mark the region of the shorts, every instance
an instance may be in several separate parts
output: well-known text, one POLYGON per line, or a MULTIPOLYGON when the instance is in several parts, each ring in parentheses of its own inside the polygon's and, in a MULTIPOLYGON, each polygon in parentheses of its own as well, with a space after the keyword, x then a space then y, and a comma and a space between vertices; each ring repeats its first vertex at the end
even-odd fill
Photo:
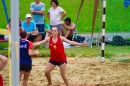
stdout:
POLYGON ((39 32, 42 33, 44 32, 44 24, 36 24, 36 28, 37 27, 39 32))
POLYGON ((30 65, 24 64, 20 64, 20 71, 23 71, 28 72, 32 70, 32 66, 30 65))
POLYGON ((52 27, 57 27, 59 32, 61 33, 62 31, 62 24, 57 24, 59 25, 50 25, 52 31, 52 27))
POLYGON ((38 38, 38 35, 31 35, 26 39, 32 42, 34 41, 37 36, 38 38))
POLYGON ((59 66, 65 63, 67 64, 66 60, 65 62, 58 62, 50 60, 49 59, 49 63, 53 64, 54 65, 58 65, 59 66))

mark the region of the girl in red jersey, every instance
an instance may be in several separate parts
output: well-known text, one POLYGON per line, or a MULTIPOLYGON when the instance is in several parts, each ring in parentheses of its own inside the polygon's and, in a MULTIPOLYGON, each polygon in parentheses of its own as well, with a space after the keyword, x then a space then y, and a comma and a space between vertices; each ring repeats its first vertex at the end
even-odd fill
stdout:
POLYGON ((62 42, 66 42, 72 45, 82 46, 86 46, 87 45, 83 43, 79 43, 72 41, 67 40, 66 38, 59 35, 59 31, 58 31, 57 27, 53 27, 52 30, 52 36, 49 37, 44 39, 43 41, 37 42, 32 45, 35 46, 40 46, 38 45, 44 44, 48 42, 49 42, 50 54, 50 58, 49 62, 46 67, 45 71, 45 75, 48 81, 48 85, 46 86, 48 86, 52 84, 50 72, 57 66, 55 65, 58 65, 60 69, 60 73, 66 85, 67 86, 69 86, 69 82, 67 76, 66 77, 66 73, 65 69, 66 71, 66 66, 67 62, 66 57, 64 50, 64 47, 62 42))

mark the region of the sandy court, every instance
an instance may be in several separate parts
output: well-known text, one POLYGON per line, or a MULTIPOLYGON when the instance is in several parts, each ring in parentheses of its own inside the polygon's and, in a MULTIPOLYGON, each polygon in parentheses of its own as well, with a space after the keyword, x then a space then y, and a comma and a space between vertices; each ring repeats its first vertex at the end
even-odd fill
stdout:
MULTIPOLYGON (((105 60, 105 63, 100 63, 100 62, 96 57, 94 58, 81 58, 75 57, 75 61, 74 63, 72 58, 70 62, 70 58, 68 58, 67 70, 66 71, 67 75, 69 79, 70 84, 73 86, 130 86, 130 63, 116 62, 110 62, 109 60, 105 60)), ((29 85, 27 86, 45 86, 47 85, 47 81, 45 77, 44 72, 46 65, 48 62, 49 58, 33 58, 33 66, 30 78, 29 79, 29 85)), ((63 81, 60 75, 59 67, 57 67, 51 72, 52 78, 52 80, 53 86, 65 86, 63 81)), ((8 65, 0 72, 3 76, 5 85, 3 86, 9 86, 8 83, 9 85, 8 69, 8 65)))

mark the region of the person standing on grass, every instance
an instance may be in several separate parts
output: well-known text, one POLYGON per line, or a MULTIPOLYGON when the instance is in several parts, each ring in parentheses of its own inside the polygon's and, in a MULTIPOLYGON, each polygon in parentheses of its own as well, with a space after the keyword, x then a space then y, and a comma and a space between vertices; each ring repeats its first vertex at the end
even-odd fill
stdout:
POLYGON ((64 49, 63 42, 66 42, 72 45, 81 46, 87 46, 87 45, 83 43, 79 43, 72 41, 67 40, 65 37, 59 35, 59 31, 57 30, 60 30, 56 27, 52 27, 52 36, 45 38, 43 41, 34 43, 33 45, 34 47, 38 46, 42 44, 44 44, 48 42, 49 42, 50 54, 50 58, 49 62, 46 67, 45 70, 45 75, 48 81, 48 86, 52 84, 50 72, 57 66, 55 65, 59 66, 61 75, 66 85, 67 86, 69 86, 69 82, 67 77, 66 74, 66 66, 67 62, 66 55, 64 49))
POLYGON ((31 56, 38 56, 38 54, 39 53, 35 52, 32 51, 33 47, 33 43, 32 42, 27 40, 27 33, 24 31, 23 30, 20 34, 21 39, 20 40, 20 80, 21 82, 21 78, 23 74, 23 79, 22 86, 27 86, 28 80, 29 77, 31 72, 32 66, 32 61, 31 56))
POLYGON ((60 32, 61 35, 62 33, 62 19, 65 17, 66 13, 60 6, 59 8, 59 4, 58 0, 51 0, 50 4, 53 6, 48 10, 48 14, 47 15, 50 21, 50 24, 51 28, 54 27, 58 27, 58 29, 60 32))
POLYGON ((44 18, 45 4, 41 2, 39 1, 41 0, 35 0, 35 2, 31 3, 30 7, 30 11, 32 15, 33 19, 36 24, 36 28, 37 27, 40 34, 39 35, 39 40, 42 40, 42 34, 44 31, 44 18))

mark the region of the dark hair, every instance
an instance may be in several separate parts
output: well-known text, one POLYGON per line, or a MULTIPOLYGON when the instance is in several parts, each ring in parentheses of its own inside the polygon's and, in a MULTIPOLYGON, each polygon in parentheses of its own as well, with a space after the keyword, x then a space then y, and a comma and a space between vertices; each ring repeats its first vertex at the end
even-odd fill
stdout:
POLYGON ((23 31, 20 32, 20 37, 22 38, 26 38, 27 36, 27 32, 23 31))
POLYGON ((71 18, 67 17, 63 20, 66 22, 72 23, 71 22, 71 18))
POLYGON ((51 0, 50 4, 52 4, 53 1, 58 7, 59 3, 58 0, 51 0))

